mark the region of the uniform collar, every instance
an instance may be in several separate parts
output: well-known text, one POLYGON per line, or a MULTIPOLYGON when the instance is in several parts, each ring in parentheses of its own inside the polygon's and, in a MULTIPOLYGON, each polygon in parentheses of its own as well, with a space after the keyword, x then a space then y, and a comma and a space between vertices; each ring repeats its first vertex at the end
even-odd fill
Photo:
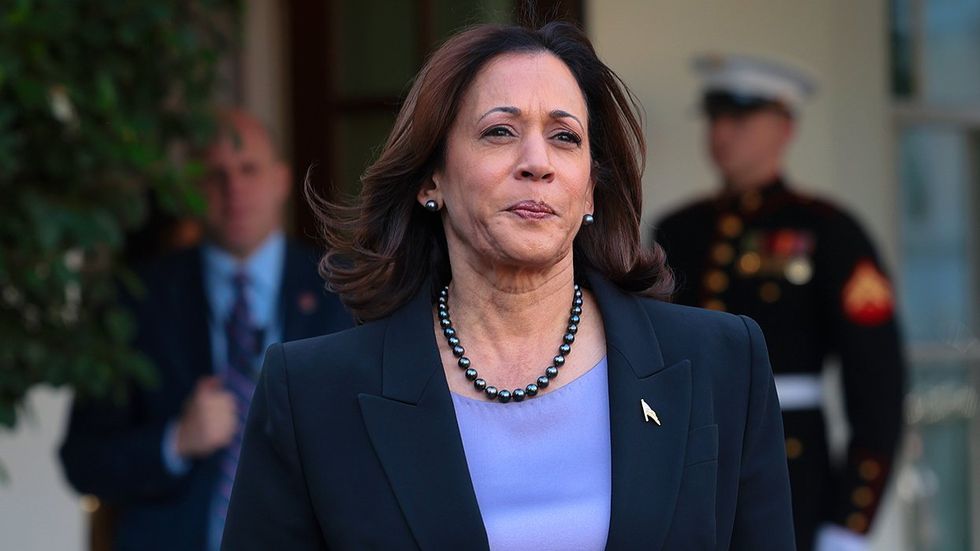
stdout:
POLYGON ((742 192, 731 191, 729 186, 725 185, 716 198, 716 202, 720 210, 729 211, 738 211, 747 215, 751 215, 773 200, 786 194, 788 190, 785 180, 782 175, 777 175, 773 180, 756 189, 742 192))
POLYGON ((278 230, 269 235, 262 244, 246 260, 240 260, 213 242, 209 242, 204 245, 204 255, 205 269, 208 274, 222 281, 230 281, 236 273, 242 272, 247 276, 249 283, 261 291, 276 289, 281 278, 281 269, 282 261, 285 250, 285 235, 278 230))

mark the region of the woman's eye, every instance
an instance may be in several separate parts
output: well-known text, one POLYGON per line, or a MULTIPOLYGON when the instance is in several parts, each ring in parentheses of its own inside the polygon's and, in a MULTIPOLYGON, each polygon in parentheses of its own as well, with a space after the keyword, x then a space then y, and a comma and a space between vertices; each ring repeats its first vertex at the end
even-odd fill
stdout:
POLYGON ((559 132, 553 136, 555 139, 577 145, 581 144, 582 140, 578 135, 572 132, 569 132, 559 132))
POLYGON ((501 126, 497 126, 489 129, 483 133, 483 137, 510 137, 514 135, 509 128, 501 126))

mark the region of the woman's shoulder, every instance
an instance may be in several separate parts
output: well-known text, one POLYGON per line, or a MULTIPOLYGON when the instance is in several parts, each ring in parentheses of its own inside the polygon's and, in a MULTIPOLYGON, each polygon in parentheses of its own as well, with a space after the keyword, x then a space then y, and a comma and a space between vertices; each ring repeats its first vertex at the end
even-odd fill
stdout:
POLYGON ((768 385, 758 383, 771 379, 772 376, 763 334, 757 323, 747 316, 673 304, 649 299, 642 299, 666 365, 689 361, 695 387, 710 389, 715 411, 737 412, 747 410, 753 389, 764 388, 768 385))
POLYGON ((379 320, 337 332, 279 344, 280 350, 270 349, 269 354, 280 354, 278 360, 292 389, 333 387, 338 383, 357 386, 369 385, 380 380, 381 352, 387 321, 379 320))
POLYGON ((714 339, 734 339, 744 341, 747 335, 746 324, 753 323, 749 317, 719 311, 682 305, 651 298, 641 298, 639 299, 648 315, 660 340, 669 339, 695 340, 714 339))
POLYGON ((764 340, 756 322, 747 316, 675 304, 653 299, 640 299, 650 319, 652 327, 666 363, 690 359, 697 369, 707 369, 719 372, 721 381, 733 377, 740 379, 750 377, 750 369, 756 349, 765 350, 764 340))

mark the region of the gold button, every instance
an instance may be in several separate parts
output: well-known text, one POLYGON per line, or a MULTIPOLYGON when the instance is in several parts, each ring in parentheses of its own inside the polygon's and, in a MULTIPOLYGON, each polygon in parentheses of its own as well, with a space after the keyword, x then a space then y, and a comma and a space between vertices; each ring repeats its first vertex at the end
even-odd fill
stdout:
POLYGON ((704 282, 705 287, 710 291, 714 293, 720 293, 727 289, 729 282, 728 276, 722 270, 712 270, 705 275, 704 282))
POLYGON ((805 257, 798 257, 790 261, 785 268, 784 274, 787 280, 796 285, 803 285, 807 283, 811 280, 813 273, 813 266, 809 259, 805 257))
POLYGON ((718 228, 722 235, 730 238, 738 236, 742 232, 743 226, 741 219, 737 216, 732 214, 723 215, 719 221, 718 228))
POLYGON ((712 248, 711 256, 715 263, 723 266, 728 264, 733 260, 735 253, 734 248, 730 245, 726 243, 718 243, 712 248))
POLYGON ((712 299, 705 301, 702 305, 704 308, 713 310, 722 311, 726 311, 726 307, 725 303, 717 299, 712 299))
POLYGON ((872 460, 863 460, 859 466, 859 474, 864 480, 871 481, 875 480, 881 475, 881 469, 879 464, 872 460))
POLYGON ((803 446, 801 441, 798 438, 792 437, 787 438, 785 443, 786 447, 786 454, 789 459, 795 459, 801 456, 803 451, 803 446))
POLYGON ((742 274, 751 276, 758 272, 761 266, 761 259, 758 253, 752 252, 748 252, 741 256, 738 262, 738 269, 742 274))
POLYGON ((859 533, 864 533, 868 527, 868 520, 865 514, 859 513, 853 513, 847 517, 846 523, 848 528, 853 531, 859 533))
POLYGON ((874 500, 874 495, 870 488, 866 486, 859 486, 852 494, 852 502, 859 508, 863 509, 871 505, 874 500))
POLYGON ((741 206, 744 211, 753 212, 761 206, 762 202, 761 195, 757 192, 748 192, 741 197, 741 206))
POLYGON ((79 502, 80 508, 85 512, 90 514, 96 512, 100 507, 100 500, 96 496, 92 495, 85 495, 81 497, 79 502))
POLYGON ((764 302, 773 303, 779 300, 781 296, 781 289, 775 282, 767 282, 760 286, 759 293, 760 297, 764 302))

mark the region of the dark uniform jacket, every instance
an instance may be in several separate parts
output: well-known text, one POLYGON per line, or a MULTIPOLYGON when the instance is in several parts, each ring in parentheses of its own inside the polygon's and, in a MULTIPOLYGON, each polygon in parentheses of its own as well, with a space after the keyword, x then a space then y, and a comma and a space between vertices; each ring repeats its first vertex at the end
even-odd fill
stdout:
MULTIPOLYGON (((432 321, 433 294, 427 289, 390 316, 347 331, 270 348, 250 412, 222 546, 227 551, 286 549, 297 551, 335 549, 487 550, 488 540, 472 484, 432 321)), ((788 478, 777 399, 762 333, 751 319, 640 298, 625 293, 595 274, 582 284, 593 291, 601 311, 606 337, 612 470, 608 549, 693 550, 721 549, 785 551, 794 547, 788 478), (641 399, 653 408, 662 424, 645 421, 641 399)), ((514 480, 514 484, 535 484, 534 480, 514 480)), ((516 442, 499 442, 499 446, 522 446, 516 442)))
POLYGON ((822 522, 835 522, 861 534, 868 530, 881 498, 896 451, 902 422, 903 362, 895 317, 892 288, 868 237, 855 220, 833 204, 797 193, 778 180, 759 191, 740 195, 726 193, 696 202, 667 217, 656 226, 656 240, 666 249, 669 263, 680 280, 675 302, 747 315, 758 321, 766 336, 778 387, 782 375, 819 375, 828 356, 836 356, 841 363, 845 408, 851 431, 846 460, 842 465, 831 464, 820 406, 798 409, 784 403, 784 421, 799 549, 810 549, 815 531, 822 522))
MULTIPOLYGON (((95 495, 119 511, 113 549, 138 550, 199 550, 205 547, 207 525, 220 461, 217 454, 195 462, 188 472, 174 477, 163 463, 162 444, 166 425, 179 416, 199 377, 214 374, 200 247, 166 256, 141 272, 147 293, 134 306, 138 335, 136 346, 151 359, 159 374, 159 385, 152 389, 135 389, 126 408, 104 403, 76 402, 72 410, 69 429, 60 453, 67 479, 79 492, 95 495)), ((315 255, 303 246, 287 242, 280 293, 283 340, 299 339, 352 327, 354 321, 335 295, 326 292, 316 269, 315 255)))

